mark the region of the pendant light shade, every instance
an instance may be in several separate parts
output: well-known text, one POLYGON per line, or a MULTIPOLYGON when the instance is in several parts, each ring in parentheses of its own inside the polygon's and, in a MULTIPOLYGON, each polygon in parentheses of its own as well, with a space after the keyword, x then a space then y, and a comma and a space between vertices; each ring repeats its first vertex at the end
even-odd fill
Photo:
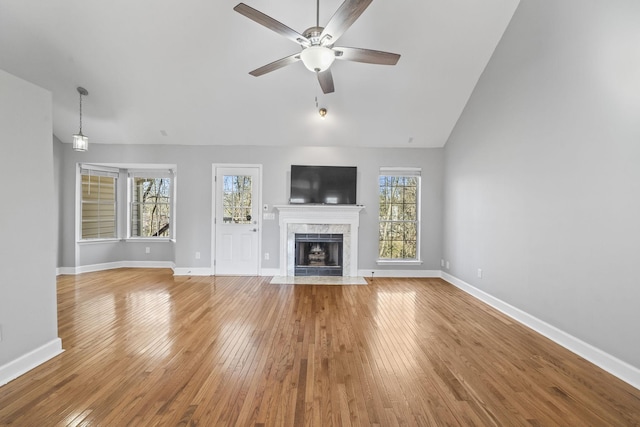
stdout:
POLYGON ((83 152, 88 150, 88 137, 82 134, 82 96, 88 96, 88 91, 82 87, 78 87, 77 90, 79 94, 80 98, 79 103, 79 115, 80 119, 79 124, 79 133, 73 135, 73 148, 75 151, 79 151, 83 152))
POLYGON ((88 149, 88 137, 84 135, 81 133, 77 134, 73 134, 73 149, 76 151, 87 151, 88 149))

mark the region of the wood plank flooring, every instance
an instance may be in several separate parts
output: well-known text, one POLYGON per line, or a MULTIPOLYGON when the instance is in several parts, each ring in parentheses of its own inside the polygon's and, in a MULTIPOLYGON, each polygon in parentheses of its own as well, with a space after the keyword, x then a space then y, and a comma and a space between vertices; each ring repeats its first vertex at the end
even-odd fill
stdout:
POLYGON ((376 279, 365 286, 272 285, 269 277, 173 277, 170 270, 148 269, 123 269, 58 277, 59 334, 66 352, 0 388, 0 425, 33 426, 528 426, 640 426, 640 392, 439 279, 376 279))

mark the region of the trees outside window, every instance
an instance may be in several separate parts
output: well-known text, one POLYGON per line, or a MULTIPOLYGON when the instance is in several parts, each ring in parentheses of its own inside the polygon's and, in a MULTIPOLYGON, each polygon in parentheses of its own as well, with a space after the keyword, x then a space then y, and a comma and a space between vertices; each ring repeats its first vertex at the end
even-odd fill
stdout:
POLYGON ((419 256, 419 249, 420 171, 413 170, 381 170, 379 178, 379 260, 417 260, 419 256))

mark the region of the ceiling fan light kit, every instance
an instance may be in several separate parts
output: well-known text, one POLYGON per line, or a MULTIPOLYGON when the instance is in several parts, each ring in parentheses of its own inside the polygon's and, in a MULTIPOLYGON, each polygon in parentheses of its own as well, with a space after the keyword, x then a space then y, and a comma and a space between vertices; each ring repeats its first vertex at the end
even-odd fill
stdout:
POLYGON ((300 58, 307 69, 314 72, 322 72, 328 69, 333 63, 336 57, 334 51, 326 47, 316 45, 304 49, 300 54, 300 58))
POLYGON ((335 59, 372 64, 395 65, 400 58, 399 54, 359 48, 341 47, 334 47, 334 44, 368 7, 372 0, 345 0, 328 22, 326 27, 319 27, 319 0, 317 0, 316 26, 307 29, 303 35, 265 14, 243 3, 239 3, 233 10, 300 45, 302 51, 278 60, 254 70, 248 73, 256 77, 260 76, 301 60, 306 68, 316 73, 321 88, 325 94, 334 92, 334 84, 330 68, 335 59))

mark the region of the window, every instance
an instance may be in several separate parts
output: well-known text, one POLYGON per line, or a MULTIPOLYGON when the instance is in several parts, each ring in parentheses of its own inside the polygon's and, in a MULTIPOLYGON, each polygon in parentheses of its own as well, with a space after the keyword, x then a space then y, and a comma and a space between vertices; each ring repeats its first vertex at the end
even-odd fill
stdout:
POLYGON ((80 167, 81 183, 81 212, 80 235, 82 240, 115 238, 117 233, 116 228, 116 195, 118 171, 100 168, 95 168, 84 165, 80 167))
POLYGON ((252 192, 252 183, 251 176, 237 175, 223 175, 223 223, 250 224, 252 220, 251 214, 252 210, 252 202, 251 198, 252 192))
POLYGON ((78 164, 77 185, 77 236, 79 243, 95 240, 132 238, 173 239, 175 235, 175 206, 176 165, 168 164, 84 164, 78 164))
POLYGON ((171 226, 172 210, 173 175, 171 171, 139 171, 130 173, 130 237, 156 238, 171 238, 173 230, 171 226))
POLYGON ((420 169, 408 168, 381 168, 379 178, 379 260, 414 261, 419 260, 420 210, 420 169))

